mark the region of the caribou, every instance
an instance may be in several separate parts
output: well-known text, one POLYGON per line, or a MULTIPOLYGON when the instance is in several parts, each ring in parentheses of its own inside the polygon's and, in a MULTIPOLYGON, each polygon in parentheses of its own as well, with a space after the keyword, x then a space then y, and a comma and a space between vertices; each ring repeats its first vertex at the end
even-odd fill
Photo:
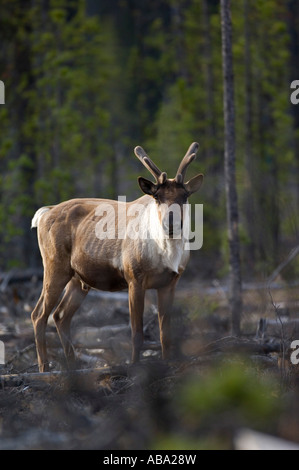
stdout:
POLYGON ((40 297, 31 315, 34 331, 39 371, 43 372, 49 370, 46 342, 46 328, 49 315, 53 312, 53 317, 69 368, 75 367, 75 352, 71 341, 70 328, 72 318, 91 288, 108 291, 128 290, 130 316, 132 339, 132 362, 138 362, 143 342, 143 317, 145 290, 156 289, 158 298, 158 312, 162 358, 169 359, 173 349, 170 324, 171 314, 176 285, 187 265, 190 253, 185 244, 188 234, 190 219, 188 212, 188 197, 199 189, 203 180, 203 175, 199 174, 184 183, 187 167, 195 158, 199 145, 194 141, 179 165, 175 178, 169 180, 166 173, 160 170, 140 146, 134 148, 134 153, 155 179, 154 182, 143 177, 138 177, 139 186, 144 195, 132 202, 126 202, 106 199, 86 198, 68 200, 52 206, 41 207, 34 215, 31 226, 37 228, 38 242, 44 268, 43 285, 40 297), (173 207, 179 208, 174 212, 173 207))

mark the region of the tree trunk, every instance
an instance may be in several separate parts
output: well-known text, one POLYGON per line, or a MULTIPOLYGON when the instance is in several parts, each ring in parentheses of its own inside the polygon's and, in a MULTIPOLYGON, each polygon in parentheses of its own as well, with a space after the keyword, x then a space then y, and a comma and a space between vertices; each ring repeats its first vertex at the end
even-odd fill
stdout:
POLYGON ((247 267, 251 275, 254 271, 256 246, 256 229, 254 221, 255 217, 256 206, 254 197, 255 193, 254 182, 254 158, 252 146, 253 144, 253 126, 252 103, 252 75, 251 42, 250 7, 249 0, 244 0, 243 4, 244 10, 244 68, 245 72, 244 81, 245 109, 245 120, 244 118, 245 131, 244 135, 245 139, 245 162, 244 160, 246 174, 247 184, 244 201, 244 208, 246 216, 246 226, 248 235, 250 240, 247 246, 246 258, 247 267))
POLYGON ((172 19, 173 33, 175 40, 175 45, 177 68, 177 76, 184 79, 187 84, 188 78, 187 69, 185 65, 185 56, 184 43, 184 36, 182 24, 183 22, 183 12, 182 14, 183 8, 178 0, 171 3, 171 13, 172 19))
MULTIPOLYGON (((298 0, 289 0, 287 4, 288 6, 288 28, 290 40, 289 44, 290 56, 290 83, 294 80, 298 79, 298 72, 299 50, 299 32, 298 28, 299 24, 299 7, 298 0)), ((294 151, 295 159, 295 181, 298 181, 299 169, 299 105, 290 105, 290 111, 293 118, 293 141, 292 143, 294 151)), ((297 190, 297 205, 299 205, 299 188, 296 184, 297 190)))
POLYGON ((230 7, 230 0, 221 0, 221 13, 222 47, 223 80, 224 90, 224 129, 225 145, 224 164, 227 214, 228 235, 229 247, 229 265, 230 269, 229 284, 229 302, 232 320, 232 333, 237 336, 240 332, 240 321, 242 308, 241 279, 239 244, 238 221, 238 205, 235 174, 235 122, 234 99, 234 83, 233 70, 232 47, 232 29, 230 7))

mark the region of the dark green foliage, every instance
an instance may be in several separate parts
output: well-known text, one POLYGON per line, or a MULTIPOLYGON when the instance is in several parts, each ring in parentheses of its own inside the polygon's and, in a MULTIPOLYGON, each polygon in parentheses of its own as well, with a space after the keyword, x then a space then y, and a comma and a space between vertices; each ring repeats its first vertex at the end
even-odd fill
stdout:
POLYGON ((173 403, 173 408, 172 412, 179 425, 173 426, 170 432, 160 433, 154 442, 154 448, 161 449, 230 449, 232 438, 237 430, 244 427, 273 433, 277 416, 281 416, 283 408, 283 402, 279 394, 279 386, 271 376, 261 375, 245 361, 243 360, 211 367, 201 375, 194 374, 185 380, 181 387, 177 388, 173 403))
MULTIPOLYGON (((223 100, 219 1, 171 0, 97 2, 90 0, 57 1, 0 0, 1 13, 0 24, 0 78, 5 84, 6 104, 0 106, 1 135, 0 146, 0 270, 7 269, 13 265, 34 265, 39 258, 36 240, 30 231, 30 219, 38 207, 73 197, 115 197, 119 194, 126 194, 129 200, 140 195, 135 178, 140 174, 148 176, 133 155, 133 147, 142 145, 158 165, 172 177, 181 158, 192 141, 200 141, 199 157, 187 174, 191 176, 202 171, 206 176, 200 195, 193 195, 191 202, 204 202, 204 245, 200 253, 194 253, 193 260, 200 260, 200 272, 218 276, 227 272, 227 248, 223 158, 223 100)), ((298 11, 293 2, 243 0, 232 3, 233 45, 235 81, 237 186, 239 194, 241 253, 246 276, 258 273, 265 277, 296 242, 298 222, 298 114, 290 103, 290 82, 297 78, 293 61, 298 47, 298 11)))

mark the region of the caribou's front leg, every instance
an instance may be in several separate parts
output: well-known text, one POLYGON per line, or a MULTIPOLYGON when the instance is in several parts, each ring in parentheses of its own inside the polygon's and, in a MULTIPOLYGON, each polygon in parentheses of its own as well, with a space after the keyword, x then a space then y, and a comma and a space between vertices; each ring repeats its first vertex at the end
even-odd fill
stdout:
POLYGON ((132 363, 139 361, 140 352, 143 342, 143 321, 144 301, 145 291, 138 283, 132 282, 129 285, 129 304, 131 324, 132 338, 132 363))
POLYGON ((162 359, 169 359, 171 356, 173 348, 172 342, 171 331, 171 316, 174 296, 176 284, 178 279, 176 277, 171 284, 165 287, 158 289, 158 313, 159 317, 160 337, 161 344, 162 350, 162 359))

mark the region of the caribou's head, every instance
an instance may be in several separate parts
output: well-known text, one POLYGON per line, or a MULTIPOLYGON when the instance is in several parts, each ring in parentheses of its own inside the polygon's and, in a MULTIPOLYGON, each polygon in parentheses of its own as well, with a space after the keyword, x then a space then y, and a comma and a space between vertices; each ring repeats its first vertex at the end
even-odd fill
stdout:
POLYGON ((169 180, 166 173, 161 171, 153 162, 145 152, 142 147, 138 146, 134 149, 135 154, 143 164, 150 172, 154 177, 156 181, 154 182, 142 177, 138 177, 138 182, 141 189, 144 193, 152 196, 155 200, 157 205, 160 222, 164 230, 170 238, 175 237, 183 230, 183 210, 184 204, 187 204, 188 197, 199 189, 203 180, 203 175, 199 174, 190 179, 188 182, 184 182, 186 171, 190 163, 194 160, 199 147, 198 143, 194 142, 190 146, 186 154, 182 160, 177 171, 175 178, 169 180))

